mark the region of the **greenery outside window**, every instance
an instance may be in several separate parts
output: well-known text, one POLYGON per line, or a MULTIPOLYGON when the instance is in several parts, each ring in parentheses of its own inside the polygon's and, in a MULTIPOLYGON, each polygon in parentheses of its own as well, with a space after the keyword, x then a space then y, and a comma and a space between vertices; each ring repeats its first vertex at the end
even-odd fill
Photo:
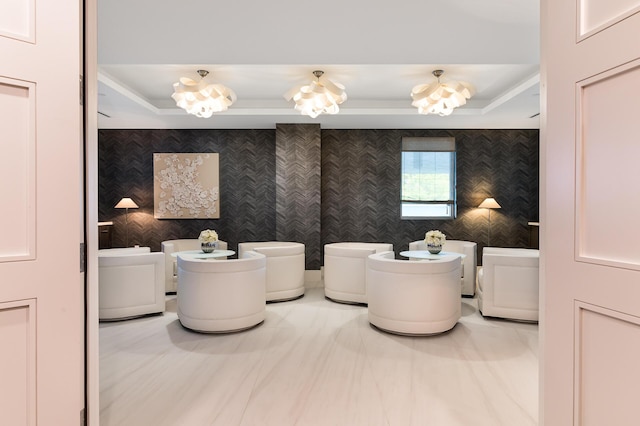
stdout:
POLYGON ((456 217, 456 164, 455 139, 447 137, 437 138, 406 137, 402 139, 401 178, 401 219, 452 219, 456 217))

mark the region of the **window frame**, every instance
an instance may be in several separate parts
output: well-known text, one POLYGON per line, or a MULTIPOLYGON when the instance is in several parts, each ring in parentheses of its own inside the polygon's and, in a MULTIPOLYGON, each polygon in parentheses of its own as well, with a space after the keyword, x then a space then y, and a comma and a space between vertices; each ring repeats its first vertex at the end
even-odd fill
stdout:
POLYGON ((446 220, 455 219, 457 215, 457 172, 456 165, 457 155, 455 137, 403 137, 401 147, 400 194, 400 218, 403 220, 446 220), (450 193, 450 200, 407 200, 403 199, 404 193, 404 152, 449 152, 453 153, 449 167, 450 193), (404 206, 408 204, 431 205, 439 205, 448 207, 449 213, 445 215, 403 215, 404 206))

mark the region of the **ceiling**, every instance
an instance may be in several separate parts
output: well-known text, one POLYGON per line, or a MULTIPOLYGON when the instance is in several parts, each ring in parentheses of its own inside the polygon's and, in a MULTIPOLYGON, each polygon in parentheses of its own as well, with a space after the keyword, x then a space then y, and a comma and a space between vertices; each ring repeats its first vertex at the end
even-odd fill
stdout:
POLYGON ((99 128, 275 128, 276 123, 319 123, 322 128, 539 128, 539 0, 450 0, 441 4, 403 0, 392 2, 377 0, 329 0, 319 3, 298 0, 217 2, 194 0, 178 9, 173 2, 145 0, 112 0, 98 2, 99 128), (198 80, 197 69, 211 71, 206 80, 223 84, 236 92, 238 100, 228 110, 207 119, 190 116, 176 106, 171 97, 173 84, 182 76, 198 80), (348 98, 337 115, 322 115, 314 119, 299 114, 283 95, 293 87, 311 82, 315 69, 325 70, 325 77, 345 85, 348 98), (472 88, 473 97, 449 117, 419 115, 411 103, 410 92, 414 85, 436 81, 430 72, 443 68, 442 82, 454 80, 468 83, 472 88))

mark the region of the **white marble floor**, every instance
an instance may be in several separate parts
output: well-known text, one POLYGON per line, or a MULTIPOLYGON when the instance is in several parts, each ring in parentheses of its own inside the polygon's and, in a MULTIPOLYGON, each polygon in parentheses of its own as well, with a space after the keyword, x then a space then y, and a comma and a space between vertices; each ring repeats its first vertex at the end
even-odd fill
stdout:
POLYGON ((167 298, 167 311, 162 315, 100 325, 100 426, 311 425, 349 425, 520 426, 537 424, 538 388, 538 325, 482 318, 477 310, 475 299, 463 299, 463 317, 452 331, 438 336, 420 337, 398 336, 379 331, 368 324, 366 307, 340 304, 325 299, 323 289, 317 285, 307 289, 304 297, 295 301, 267 304, 266 322, 248 331, 224 335, 198 334, 182 328, 177 318, 175 296, 167 298))

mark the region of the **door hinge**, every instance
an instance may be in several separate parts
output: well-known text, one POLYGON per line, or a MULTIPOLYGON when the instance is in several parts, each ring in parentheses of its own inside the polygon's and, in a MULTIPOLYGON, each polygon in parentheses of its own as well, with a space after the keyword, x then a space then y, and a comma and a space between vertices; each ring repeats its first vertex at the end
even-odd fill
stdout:
POLYGON ((86 410, 83 408, 80 412, 80 426, 85 426, 86 424, 86 410))
POLYGON ((84 242, 83 242, 81 243, 80 244, 80 273, 84 273, 86 268, 85 269, 86 263, 86 246, 84 242))

